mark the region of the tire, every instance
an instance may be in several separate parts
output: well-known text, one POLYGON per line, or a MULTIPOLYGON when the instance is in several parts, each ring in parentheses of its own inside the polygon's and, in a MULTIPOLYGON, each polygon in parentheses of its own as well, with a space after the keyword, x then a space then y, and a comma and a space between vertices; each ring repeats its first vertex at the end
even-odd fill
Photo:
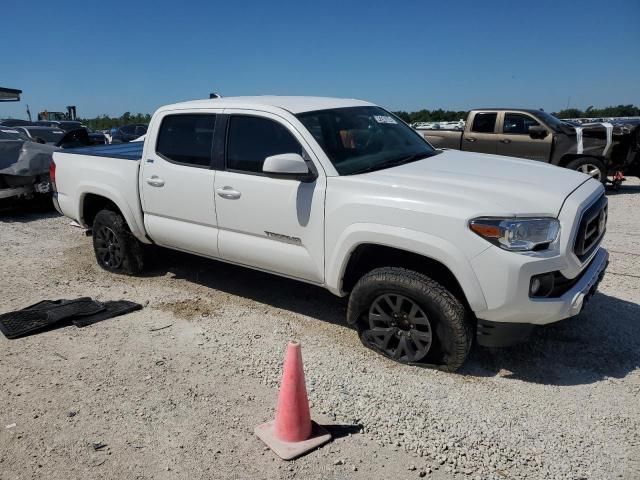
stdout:
POLYGON ((581 157, 583 158, 578 158, 570 162, 566 165, 566 168, 581 172, 591 176, 605 185, 607 181, 607 171, 603 162, 597 158, 589 157, 581 157))
POLYGON ((121 214, 110 210, 102 210, 97 213, 93 223, 92 231, 94 251, 98 264, 104 269, 113 273, 135 275, 141 272, 144 264, 142 244, 134 237, 121 214))
POLYGON ((354 287, 349 300, 347 315, 348 322, 355 326, 364 345, 383 355, 401 363, 430 367, 452 372, 462 366, 471 347, 473 336, 473 326, 466 309, 461 302, 444 287, 424 274, 403 268, 386 267, 376 269, 363 276, 354 287))

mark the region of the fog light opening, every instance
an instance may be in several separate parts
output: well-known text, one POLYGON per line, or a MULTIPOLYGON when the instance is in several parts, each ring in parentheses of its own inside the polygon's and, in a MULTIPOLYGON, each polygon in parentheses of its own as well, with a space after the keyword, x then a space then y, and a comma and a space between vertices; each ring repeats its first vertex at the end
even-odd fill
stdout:
POLYGON ((546 297, 551 294, 554 286, 554 273, 546 273, 531 277, 529 292, 529 296, 533 298, 534 297, 540 298, 541 297, 546 297))
POLYGON ((530 296, 535 296, 538 292, 541 286, 541 282, 539 278, 534 277, 531 279, 530 292, 530 296))

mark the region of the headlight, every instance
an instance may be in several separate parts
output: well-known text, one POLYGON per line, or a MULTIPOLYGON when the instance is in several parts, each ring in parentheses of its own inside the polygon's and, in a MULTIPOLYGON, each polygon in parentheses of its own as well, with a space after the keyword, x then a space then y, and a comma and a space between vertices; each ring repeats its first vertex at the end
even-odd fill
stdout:
POLYGON ((551 218, 506 218, 482 217, 474 219, 469 222, 469 228, 474 232, 495 245, 506 250, 515 251, 528 251, 545 249, 557 239, 560 231, 560 225, 557 219, 551 218))

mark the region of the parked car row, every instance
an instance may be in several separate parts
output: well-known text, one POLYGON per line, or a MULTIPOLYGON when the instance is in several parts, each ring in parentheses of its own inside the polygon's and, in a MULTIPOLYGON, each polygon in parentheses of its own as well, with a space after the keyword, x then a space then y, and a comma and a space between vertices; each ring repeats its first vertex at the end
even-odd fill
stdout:
POLYGON ((87 133, 91 145, 100 145, 110 143, 125 143, 134 141, 146 134, 147 129, 147 125, 143 124, 132 124, 115 127, 101 132, 94 131, 79 121, 73 120, 41 120, 30 122, 26 120, 16 119, 0 119, 0 126, 18 128, 31 139, 40 143, 56 144, 56 139, 61 138, 65 133, 75 129, 84 129, 87 133))
POLYGON ((99 145, 107 143, 106 137, 101 133, 95 132, 85 125, 78 121, 72 120, 40 120, 32 122, 18 119, 5 119, 0 121, 0 126, 18 128, 31 139, 39 143, 43 143, 54 144, 63 137, 65 133, 74 130, 86 130, 91 145, 99 145))

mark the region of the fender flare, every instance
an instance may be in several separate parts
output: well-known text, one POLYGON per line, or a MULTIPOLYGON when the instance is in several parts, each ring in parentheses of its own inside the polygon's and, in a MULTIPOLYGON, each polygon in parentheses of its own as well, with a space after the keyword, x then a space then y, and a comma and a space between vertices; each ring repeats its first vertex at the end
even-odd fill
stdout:
POLYGON ((138 221, 137 217, 124 198, 121 193, 107 185, 97 184, 87 182, 79 185, 77 198, 79 198, 77 209, 76 217, 81 225, 86 228, 92 228, 84 222, 83 211, 86 196, 91 194, 103 197, 112 202, 117 206, 123 216, 133 235, 139 240, 144 243, 150 243, 146 236, 146 232, 142 223, 138 221))
POLYGON ((343 231, 337 240, 331 254, 326 260, 326 266, 327 270, 326 283, 327 288, 335 294, 344 296, 342 289, 342 281, 351 256, 358 246, 365 244, 379 245, 418 254, 439 262, 448 268, 453 274, 463 291, 470 306, 474 312, 486 310, 487 306, 481 287, 469 260, 457 247, 446 240, 426 233, 400 227, 396 227, 378 224, 362 223, 351 225, 343 231))

